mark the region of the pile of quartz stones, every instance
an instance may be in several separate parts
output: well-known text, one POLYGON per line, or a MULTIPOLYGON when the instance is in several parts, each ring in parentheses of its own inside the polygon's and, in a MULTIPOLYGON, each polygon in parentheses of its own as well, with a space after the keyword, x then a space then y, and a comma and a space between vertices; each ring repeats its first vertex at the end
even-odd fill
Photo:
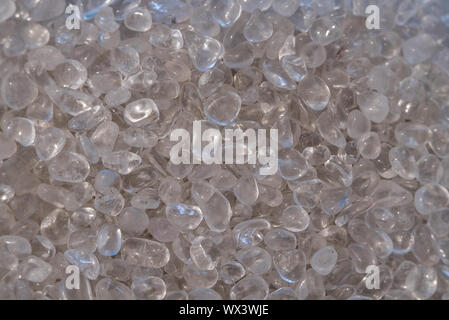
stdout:
POLYGON ((449 2, 444 0, 126 0, 0 0, 0 299, 375 299, 449 299, 449 2), (171 132, 180 127, 190 132, 198 119, 205 129, 278 129, 278 171, 272 175, 261 175, 261 164, 175 164, 170 160, 171 132), (370 29, 366 7, 372 3, 379 7, 379 29, 370 29))

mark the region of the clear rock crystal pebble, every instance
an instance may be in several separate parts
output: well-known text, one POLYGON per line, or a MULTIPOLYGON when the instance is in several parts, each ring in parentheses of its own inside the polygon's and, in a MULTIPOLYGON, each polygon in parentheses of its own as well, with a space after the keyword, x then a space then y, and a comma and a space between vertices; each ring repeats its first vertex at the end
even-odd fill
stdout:
POLYGON ((129 29, 133 31, 141 32, 145 32, 151 29, 152 23, 152 17, 150 12, 145 8, 137 8, 126 13, 124 21, 124 25, 129 29))
POLYGON ((330 97, 330 92, 329 88, 325 82, 320 78, 314 75, 307 75, 299 82, 297 90, 298 95, 302 98, 307 106, 312 109, 319 111, 325 109, 329 101, 330 97))
POLYGON ((449 21, 445 1, 227 0, 79 0, 0 0, 0 299, 176 300, 306 300, 448 300, 449 248, 449 66, 447 32, 449 21), (80 268, 80 291, 65 286, 65 268, 70 265, 80 268), (380 31, 367 28, 374 17, 365 11, 370 4, 380 7, 380 31), (368 267, 379 266, 379 288, 367 289, 368 267), (69 3, 80 6, 80 29, 70 20, 69 3), (256 143, 255 163, 249 160, 247 143, 256 143), (172 157, 175 144, 183 161, 177 165, 172 157), (170 135, 178 129, 187 134, 174 142, 170 135), (240 164, 240 150, 246 152, 240 164), (232 150, 232 164, 226 156, 232 150))

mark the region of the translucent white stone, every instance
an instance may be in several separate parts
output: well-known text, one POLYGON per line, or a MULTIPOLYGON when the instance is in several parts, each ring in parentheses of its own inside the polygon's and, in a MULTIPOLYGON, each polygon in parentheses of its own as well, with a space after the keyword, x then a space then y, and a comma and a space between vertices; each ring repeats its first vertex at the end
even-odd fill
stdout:
POLYGON ((389 105, 388 99, 384 95, 374 92, 369 92, 367 91, 357 96, 357 102, 360 108, 360 109, 367 119, 376 123, 379 123, 385 120, 390 110, 389 105))
POLYGON ((376 255, 373 250, 369 247, 362 244, 352 244, 348 246, 349 252, 353 267, 354 267, 355 271, 361 273, 365 273, 367 267, 371 265, 376 265, 377 261, 376 255))
POLYGON ((432 56, 435 50, 436 46, 435 40, 429 35, 424 33, 421 33, 407 40, 402 43, 402 48, 403 54, 406 60, 411 64, 416 64, 424 62, 432 56))
POLYGON ((438 237, 444 237, 448 235, 449 233, 449 209, 445 208, 441 209, 439 209, 431 212, 429 215, 428 222, 428 226, 434 235, 438 237))
POLYGON ((10 235, 4 235, 0 237, 0 251, 6 251, 20 258, 31 255, 32 250, 31 246, 28 240, 20 236, 10 235))
POLYGON ((243 30, 243 34, 249 42, 262 42, 268 40, 272 36, 273 32, 273 25, 265 15, 259 10, 255 10, 252 14, 245 26, 243 30))
POLYGON ((8 159, 9 158, 15 154, 17 150, 17 146, 15 141, 13 139, 9 138, 2 133, 0 135, 0 160, 8 159))
POLYGON ((97 194, 94 201, 94 205, 95 209, 102 213, 106 215, 113 216, 117 216, 123 209, 125 204, 125 200, 123 196, 115 189, 113 188, 104 194, 97 194))
POLYGON ((104 278, 97 282, 95 289, 95 295, 97 299, 102 300, 133 300, 134 298, 133 293, 129 287, 119 281, 109 278, 104 278))
POLYGON ((224 53, 224 49, 221 43, 215 39, 207 36, 201 35, 197 33, 188 30, 184 32, 185 44, 192 62, 195 67, 200 71, 205 71, 215 66, 216 62, 222 57, 224 53))
POLYGON ((18 272, 22 278, 31 282, 36 283, 41 283, 45 281, 50 275, 53 269, 51 265, 35 256, 29 256, 22 261, 18 267, 18 272))
POLYGON ((289 180, 295 180, 305 175, 308 169, 307 161, 304 157, 298 150, 290 148, 291 149, 284 149, 279 152, 279 170, 280 174, 284 179, 289 180))
POLYGON ((254 204, 257 200, 259 195, 259 191, 257 182, 255 178, 251 176, 247 177, 243 177, 239 179, 234 187, 234 193, 237 199, 244 204, 250 206, 254 204))
POLYGON ((329 101, 330 97, 330 91, 326 83, 320 78, 314 75, 307 75, 303 78, 302 78, 298 85, 297 92, 298 94, 303 100, 308 107, 314 110, 321 110, 325 109, 329 101))
POLYGON ((203 213, 205 222, 212 231, 222 232, 227 229, 232 213, 232 211, 228 200, 224 195, 209 184, 204 182, 198 182, 193 184, 191 190, 192 196, 200 208, 203 213))
POLYGON ((138 238, 129 238, 122 244, 121 254, 122 258, 129 263, 138 265, 144 267, 156 268, 160 268, 166 265, 170 259, 170 255, 169 251, 165 245, 156 241, 146 239, 138 238))
POLYGON ((288 250, 286 251, 278 251, 274 253, 273 258, 273 264, 281 279, 289 283, 296 283, 305 277, 306 269, 306 258, 304 254, 301 250, 288 250))
POLYGON ((55 209, 42 219, 40 226, 40 233, 51 241, 55 245, 61 245, 66 243, 69 231, 68 226, 69 215, 65 210, 59 209, 55 209))
POLYGON ((213 16, 219 24, 223 27, 229 27, 235 23, 239 18, 241 14, 242 9, 240 4, 238 0, 213 0, 211 10, 213 16))
POLYGON ((19 110, 23 109, 30 104, 36 99, 38 94, 38 90, 36 84, 25 74, 16 72, 8 75, 3 78, 1 89, 1 93, 3 101, 11 108, 15 110, 19 110))
POLYGON ((92 134, 90 138, 91 142, 93 143, 97 150, 100 156, 111 153, 113 149, 120 130, 118 126, 115 122, 109 121, 104 121, 98 126, 92 134))
POLYGON ((105 224, 99 231, 97 235, 97 248, 98 252, 104 256, 113 256, 117 254, 120 250, 121 246, 122 238, 121 230, 115 225, 111 224, 105 224))
POLYGON ((201 222, 203 218, 203 213, 199 207, 180 203, 168 203, 166 209, 166 216, 170 223, 180 230, 193 230, 197 228, 201 222))
POLYGON ((409 150, 403 147, 393 147, 389 152, 389 159, 393 170, 403 178, 407 180, 411 180, 416 177, 417 169, 416 161, 414 157, 409 150))
POLYGON ((214 270, 218 264, 220 257, 220 253, 216 245, 212 239, 201 236, 195 238, 192 242, 190 249, 190 255, 193 262, 199 270, 214 270))
POLYGON ((322 112, 316 121, 316 125, 318 130, 320 134, 326 141, 335 146, 343 149, 346 145, 346 139, 344 135, 338 127, 336 122, 331 113, 332 112, 322 112))
POLYGON ((98 278, 100 271, 100 263, 95 255, 85 250, 81 249, 71 249, 64 252, 64 256, 68 262, 78 267, 80 272, 84 274, 87 278, 91 280, 95 280, 98 278))
POLYGON ((161 278, 151 276, 147 278, 137 278, 132 282, 131 289, 138 300, 162 300, 165 296, 167 288, 165 282, 161 278))
POLYGON ((429 227, 425 225, 421 225, 416 227, 414 231, 414 244, 412 250, 414 256, 418 261, 418 262, 428 266, 432 266, 436 264, 440 259, 441 254, 439 250, 438 244, 436 240, 429 227))
POLYGON ((198 9, 194 11, 194 12, 190 21, 194 29, 198 32, 207 36, 214 37, 218 35, 220 31, 220 26, 216 20, 213 17, 211 12, 205 9, 198 9))
POLYGON ((409 272, 406 279, 405 284, 405 288, 412 293, 415 298, 421 300, 429 299, 436 291, 438 286, 438 276, 437 272, 434 268, 427 266, 422 265, 418 265, 409 272))
POLYGON ((111 51, 111 65, 124 74, 130 74, 136 71, 139 65, 140 61, 139 54, 136 49, 130 46, 124 45, 126 46, 120 46, 116 48, 111 51))
POLYGON ((436 124, 430 127, 431 132, 430 145, 435 154, 441 158, 446 158, 449 154, 449 128, 440 124, 436 124))
POLYGON ((335 265, 337 261, 337 253, 332 246, 321 248, 321 249, 314 253, 311 259, 311 265, 314 270, 318 273, 322 275, 327 275, 331 272, 335 265))
POLYGON ((220 278, 224 283, 229 284, 233 284, 245 276, 246 272, 244 267, 239 262, 235 261, 231 261, 227 263, 226 263, 221 266, 220 273, 220 278))
POLYGON ((75 183, 82 182, 86 179, 90 172, 90 166, 86 158, 79 154, 71 152, 62 152, 59 156, 51 160, 48 169, 50 176, 54 179, 58 181, 70 183, 75 183))
POLYGON ((449 193, 447 189, 442 186, 438 184, 428 184, 418 189, 415 194, 415 207, 418 212, 424 215, 427 215, 432 212, 445 207, 449 205, 449 193))
POLYGON ((370 132, 364 134, 360 136, 357 142, 357 146, 360 153, 364 158, 371 159, 375 159, 380 155, 381 149, 381 144, 379 136, 376 132, 370 132))
POLYGON ((15 12, 16 10, 16 6, 14 1, 12 0, 6 0, 1 3, 0 12, 1 12, 0 17, 0 23, 5 21, 11 17, 15 12))
POLYGON ((141 164, 142 160, 140 156, 134 153, 126 151, 115 151, 117 152, 112 152, 104 156, 103 156, 102 160, 104 167, 115 171, 123 175, 129 174, 137 168, 141 164))
POLYGON ((173 242, 176 238, 180 231, 172 225, 166 218, 160 217, 150 218, 148 229, 148 232, 152 235, 155 240, 166 243, 169 242, 173 242))
POLYGON ((147 228, 149 224, 149 219, 147 214, 143 211, 132 207, 127 208, 123 209, 119 216, 118 221, 119 226, 122 231, 131 235, 136 236, 141 235, 147 228))
POLYGON ((245 266, 247 270, 257 275, 261 275, 267 273, 271 268, 272 263, 272 259, 269 253, 263 248, 250 246, 240 250, 236 252, 236 257, 239 262, 244 266, 245 266))
POLYGON ((283 56, 281 60, 283 68, 290 77, 292 79, 298 82, 307 74, 307 69, 304 61, 303 58, 293 55, 286 55, 288 56, 283 56))
POLYGON ((297 244, 297 240, 296 236, 292 233, 286 230, 279 228, 275 228, 266 233, 264 237, 264 242, 267 246, 269 248, 276 251, 285 250, 291 250, 295 249, 297 244))
POLYGON ((269 288, 268 285, 264 279, 258 276, 252 275, 248 275, 232 287, 229 295, 231 300, 262 300, 266 298, 269 292, 269 288))
POLYGON ((410 123, 406 123, 402 122, 402 123, 397 124, 394 131, 396 140, 401 144, 409 148, 417 148, 423 145, 429 141, 430 137, 430 131, 427 126, 419 124, 410 123))
POLYGON ((314 21, 311 26, 309 31, 309 35, 312 41, 321 45, 325 46, 339 39, 342 35, 342 30, 338 23, 328 17, 324 17, 314 21))
POLYGON ((35 144, 36 152, 41 160, 49 160, 53 158, 59 154, 62 150, 66 142, 66 136, 63 130, 53 127, 49 127, 39 132, 36 138, 35 144))
POLYGON ((298 0, 279 0, 277 1, 273 1, 272 5, 272 9, 277 13, 282 16, 288 17, 292 15, 293 15, 300 5, 300 1, 298 0))
POLYGON ((210 288, 214 286, 217 282, 218 278, 218 273, 216 269, 208 270, 200 270, 192 263, 184 265, 183 274, 185 280, 189 287, 196 288, 210 288))
POLYGON ((365 117, 361 111, 357 110, 353 110, 348 114, 347 123, 347 132, 350 137, 354 139, 356 139, 363 135, 363 134, 367 133, 371 131, 371 122, 365 117))
POLYGON ((239 95, 233 92, 217 92, 209 97, 204 103, 204 111, 209 120, 219 125, 224 126, 231 124, 239 114, 241 107, 241 99, 239 95))
POLYGON ((395 83, 394 82, 395 78, 395 74, 388 67, 384 66, 376 66, 372 68, 367 76, 368 77, 367 82, 367 86, 372 90, 384 94, 391 92, 394 88, 395 83))
POLYGON ((150 31, 150 35, 149 40, 152 45, 158 48, 167 49, 171 49, 176 50, 182 48, 184 44, 184 40, 181 31, 177 29, 172 29, 168 26, 161 24, 153 25, 150 31))
POLYGON ((8 138, 13 139, 19 143, 23 146, 27 146, 31 145, 35 142, 36 134, 34 125, 32 121, 26 118, 16 117, 11 119, 2 125, 3 132, 8 138))
POLYGON ((296 84, 294 80, 289 77, 288 73, 284 69, 279 61, 273 60, 267 60, 263 62, 262 70, 264 75, 267 80, 276 87, 282 89, 289 90, 293 90, 296 88, 296 84))
POLYGON ((300 232, 306 230, 308 227, 310 222, 310 218, 307 212, 301 206, 293 205, 284 209, 280 218, 280 222, 282 227, 292 232, 300 232))
POLYGON ((147 9, 143 8, 137 8, 128 12, 127 11, 125 18, 124 23, 127 28, 134 31, 141 32, 145 32, 151 29, 152 23, 152 18, 151 14, 147 9))
POLYGON ((73 89, 78 89, 83 86, 87 79, 87 71, 84 65, 76 60, 66 60, 60 64, 56 66, 52 74, 57 84, 62 87, 67 87, 73 89))

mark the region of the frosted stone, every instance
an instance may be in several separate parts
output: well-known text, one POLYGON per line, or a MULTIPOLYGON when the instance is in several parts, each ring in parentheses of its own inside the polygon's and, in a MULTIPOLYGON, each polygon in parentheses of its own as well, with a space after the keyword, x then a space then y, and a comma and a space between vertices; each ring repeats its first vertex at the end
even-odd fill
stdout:
POLYGON ((62 152, 59 156, 51 160, 48 169, 50 176, 54 179, 58 181, 70 183, 75 183, 82 182, 86 179, 89 174, 90 170, 90 166, 86 158, 79 154, 71 152, 62 152))
POLYGON ((59 154, 62 150, 66 142, 66 136, 63 130, 53 127, 49 127, 39 132, 36 138, 35 144, 36 152, 41 160, 49 160, 53 158, 59 154))
POLYGON ((29 256, 23 260, 18 267, 18 272, 20 276, 24 279, 34 283, 41 283, 45 281, 50 275, 52 271, 52 266, 48 263, 34 256, 29 256))
POLYGON ((264 242, 267 246, 269 248, 276 251, 283 250, 291 250, 295 249, 297 244, 297 240, 296 236, 292 233, 286 230, 279 228, 275 228, 265 234, 264 238, 264 242))
POLYGON ((241 107, 241 99, 239 95, 233 92, 217 92, 209 97, 204 103, 204 112, 208 119, 213 122, 219 125, 224 126, 231 124, 239 114, 241 107))
POLYGON ((328 17, 324 17, 314 21, 311 26, 309 31, 309 35, 312 41, 321 45, 325 46, 339 39, 342 35, 342 31, 340 26, 334 21, 328 17))
POLYGON ((158 24, 159 25, 153 25, 150 31, 150 35, 149 40, 152 45, 158 48, 167 49, 178 49, 182 48, 184 44, 184 40, 181 31, 177 29, 172 29, 166 25, 162 25, 158 24))
POLYGON ((428 184, 416 190, 415 197, 415 207, 418 212, 424 215, 427 215, 432 212, 445 207, 449 205, 449 193, 447 189, 442 186, 438 184, 428 184))
POLYGON ((5 21, 11 17, 15 12, 16 10, 16 6, 14 1, 10 0, 6 0, 1 3, 0 10, 1 14, 0 15, 0 23, 5 21))
POLYGON ((134 153, 126 151, 118 151, 116 152, 112 152, 104 156, 103 156, 102 160, 104 167, 115 171, 123 175, 129 174, 133 171, 141 164, 142 160, 140 156, 134 153))
POLYGON ((26 118, 16 117, 11 119, 2 125, 3 132, 8 138, 16 140, 19 143, 24 146, 28 146, 34 143, 36 135, 35 129, 34 125, 32 121, 26 118))
POLYGON ((160 200, 157 193, 157 190, 156 190, 152 188, 145 188, 143 189, 142 189, 136 194, 131 198, 131 205, 136 208, 141 210, 152 209, 158 208, 160 204, 160 200))
POLYGON ((289 250, 287 251, 279 251, 274 253, 273 258, 273 264, 281 279, 289 283, 296 283, 305 277, 306 269, 307 264, 305 254, 300 250, 289 250))
POLYGON ((384 95, 374 92, 364 92, 357 96, 357 102, 360 108, 360 109, 367 119, 376 123, 379 123, 385 120, 390 110, 389 105, 388 99, 384 95))
POLYGON ((269 288, 268 285, 264 279, 258 276, 252 275, 248 275, 232 287, 229 295, 231 300, 262 300, 266 298, 269 292, 269 288))
POLYGON ((8 159, 9 158, 15 154, 17 150, 17 146, 15 141, 13 139, 9 138, 2 133, 0 135, 0 160, 8 159))
POLYGON ((172 242, 177 236, 179 232, 166 218, 161 218, 157 217, 155 218, 151 218, 149 222, 148 231, 154 238, 156 240, 162 242, 172 242))
POLYGON ((422 226, 417 226, 414 230, 414 235, 415 241, 412 250, 413 255, 418 261, 418 262, 428 266, 432 266, 436 264, 440 259, 441 254, 439 250, 437 242, 429 227, 425 225, 420 225, 422 226))
POLYGON ((99 275, 100 271, 100 263, 95 255, 85 250, 81 249, 71 249, 64 252, 64 256, 68 262, 78 267, 81 273, 83 273, 88 279, 93 280, 97 279, 99 275))
POLYGON ((307 75, 299 82, 297 91, 299 96, 303 99, 306 105, 310 108, 314 110, 321 110, 325 109, 329 101, 330 97, 330 91, 326 83, 320 78, 314 75, 307 75))
POLYGON ((3 78, 1 86, 1 95, 4 102, 11 108, 15 110, 20 110, 31 104, 38 96, 38 89, 35 83, 26 75, 22 73, 11 73, 3 78))
POLYGON ((299 57, 292 55, 282 56, 282 66, 285 71, 290 77, 292 79, 298 82, 307 74, 307 71, 306 66, 304 60, 300 57, 299 57))
POLYGON ((293 90, 296 88, 296 84, 294 80, 289 77, 288 73, 284 69, 279 61, 273 60, 268 60, 263 63, 262 70, 265 77, 268 81, 276 87, 287 90, 293 90))
POLYGON ((263 11, 267 10, 272 4, 273 0, 239 0, 240 5, 242 6, 242 10, 248 12, 253 12, 257 9, 259 9, 263 11))
POLYGON ((444 237, 448 235, 449 233, 449 209, 445 208, 441 209, 439 209, 431 212, 429 215, 428 222, 428 226, 429 228, 435 236, 440 237, 444 237))
POLYGON ((300 5, 300 1, 298 0, 280 0, 278 1, 273 1, 272 5, 272 9, 277 13, 282 16, 288 17, 294 14, 295 10, 296 11, 300 5))
POLYGON ((244 267, 239 262, 235 261, 231 261, 227 263, 226 263, 221 266, 220 273, 220 278, 224 283, 229 284, 233 284, 245 276, 246 272, 244 267))
POLYGON ((168 203, 166 209, 166 216, 170 223, 180 230, 192 230, 197 228, 201 222, 203 218, 203 213, 199 207, 180 203, 168 203))
POLYGON ((30 243, 28 240, 20 236, 10 235, 0 236, 0 251, 6 251, 20 258, 31 255, 32 249, 30 243))
POLYGON ((236 225, 233 230, 234 234, 239 246, 251 245, 256 246, 263 241, 263 235, 262 231, 268 230, 271 228, 271 224, 267 220, 263 219, 251 219, 242 222, 236 225))
POLYGON ((316 121, 317 121, 316 125, 318 130, 320 134, 326 141, 335 146, 341 148, 345 147, 347 142, 345 136, 337 126, 335 120, 332 116, 330 112, 324 112, 320 114, 320 115, 316 121))
POLYGON ((205 222, 212 231, 223 232, 229 224, 232 212, 229 202, 225 196, 209 184, 204 182, 198 182, 193 184, 191 190, 192 196, 200 208, 203 213, 205 222))
POLYGON ((189 287, 196 288, 210 288, 214 286, 217 282, 218 278, 218 273, 216 269, 208 270, 201 270, 196 267, 194 263, 184 265, 183 274, 185 280, 189 287))
POLYGON ((100 156, 111 153, 113 149, 117 138, 119 133, 119 128, 117 124, 111 121, 104 121, 98 126, 92 134, 90 138, 91 142, 93 143, 97 150, 100 156))
POLYGON ((257 275, 261 275, 267 272, 271 269, 272 259, 269 253, 265 249, 258 247, 252 247, 252 246, 240 250, 236 252, 236 257, 239 262, 244 266, 245 266, 247 270, 257 275))
POLYGON ((118 227, 112 224, 105 224, 99 231, 97 237, 97 248, 98 252, 104 256, 114 256, 120 251, 122 238, 121 231, 118 227))
POLYGON ((283 210, 280 220, 281 226, 288 230, 292 232, 300 232, 306 230, 308 227, 310 222, 310 218, 307 212, 300 206, 293 205, 288 207, 283 210))
POLYGON ((433 268, 428 266, 420 265, 412 269, 408 274, 405 283, 405 288, 412 293, 415 298, 421 300, 429 299, 437 291, 438 283, 438 276, 437 271, 433 268))
POLYGON ((403 147, 393 147, 389 152, 389 159, 393 170, 403 178, 407 180, 411 180, 416 177, 417 169, 416 161, 414 157, 409 150, 403 147))
POLYGON ((94 205, 95 209, 102 213, 106 215, 113 216, 117 216, 121 211, 124 207, 125 201, 124 197, 114 188, 113 188, 104 194, 98 194, 94 201, 94 205))
POLYGON ((212 289, 208 288, 198 288, 189 292, 189 300, 222 300, 222 298, 219 293, 212 289))
POLYGON ((381 144, 379 136, 376 132, 370 132, 364 134, 360 136, 357 142, 357 146, 360 153, 364 158, 371 159, 375 159, 380 155, 381 149, 381 144))
POLYGON ((291 149, 284 149, 279 152, 279 172, 282 177, 287 180, 295 180, 305 175, 308 169, 308 165, 307 161, 304 157, 298 150, 289 148, 291 149))
POLYGON ((265 15, 259 10, 255 10, 252 14, 245 26, 243 30, 243 33, 246 39, 250 42, 262 42, 268 40, 272 36, 273 32, 273 25, 265 15))
POLYGON ((139 238, 129 238, 122 244, 121 254, 122 258, 129 263, 138 265, 144 267, 156 268, 160 268, 166 265, 170 259, 170 255, 169 251, 165 245, 156 241, 139 238))
POLYGON ((153 123, 159 121, 159 110, 157 106, 152 99, 140 99, 128 104, 125 109, 124 116, 125 121, 130 125, 137 126, 141 126, 153 123))
POLYGON ((200 71, 205 71, 215 66, 216 62, 223 56, 224 52, 224 48, 220 42, 210 37, 206 36, 190 31, 185 31, 184 34, 185 41, 185 45, 187 49, 192 62, 195 67, 200 71))
POLYGON ((444 169, 440 161, 436 155, 428 154, 419 159, 417 166, 417 179, 420 183, 424 184, 433 183, 439 183, 439 182, 443 176, 444 169))
POLYGON ((167 288, 165 282, 160 278, 151 276, 147 278, 140 278, 136 279, 132 282, 131 289, 138 300, 162 300, 165 296, 167 288))
POLYGON ((116 280, 109 278, 104 278, 97 282, 95 289, 95 294, 98 300, 134 300, 134 295, 130 288, 124 284, 116 280))
POLYGON ((213 240, 202 236, 200 236, 195 238, 192 242, 190 249, 190 255, 193 262, 199 270, 214 270, 218 264, 220 257, 220 253, 216 245, 213 240))
POLYGON ((211 12, 205 9, 198 9, 194 11, 191 20, 191 24, 196 31, 207 36, 214 37, 218 35, 220 31, 220 26, 216 20, 213 17, 211 12))
POLYGON ((405 123, 403 122, 396 125, 394 133, 396 139, 400 144, 405 146, 409 148, 417 148, 425 144, 429 141, 430 137, 430 130, 426 126, 419 124, 405 123))
POLYGON ((251 177, 243 177, 239 179, 237 183, 234 187, 234 193, 237 199, 244 204, 251 206, 257 201, 259 195, 259 191, 257 182, 255 178, 250 176, 251 177))
POLYGON ((132 207, 127 208, 123 209, 118 218, 118 224, 123 232, 127 233, 131 235, 136 236, 141 235, 147 228, 149 224, 149 219, 147 214, 143 211, 132 207))
POLYGON ((394 88, 395 83, 394 82, 395 78, 395 74, 388 67, 384 66, 376 66, 372 68, 367 76, 368 77, 367 82, 367 86, 372 90, 384 94, 391 92, 394 88))
POLYGON ((430 127, 431 132, 430 145, 435 154, 441 158, 446 158, 449 154, 449 128, 440 124, 436 124, 430 127))
POLYGON ((46 237, 55 245, 61 245, 66 243, 67 237, 69 232, 68 227, 69 214, 65 210, 61 209, 55 209, 42 219, 40 226, 40 234, 46 237))
POLYGON ((150 13, 147 9, 143 8, 138 8, 136 9, 128 12, 125 17, 124 23, 127 28, 134 31, 141 32, 145 32, 151 29, 152 23, 152 17, 150 13))
POLYGON ((115 67, 116 69, 124 74, 130 74, 136 71, 140 62, 139 54, 136 49, 130 46, 120 46, 116 48, 111 51, 111 66, 115 67))
POLYGON ((233 25, 239 18, 241 14, 242 9, 240 4, 238 0, 213 0, 211 10, 213 16, 218 23, 223 27, 229 27, 233 25))
POLYGON ((430 35, 423 33, 419 34, 403 42, 402 45, 403 54, 406 60, 411 64, 416 64, 424 62, 432 56, 436 48, 436 44, 434 39, 430 35))
POLYGON ((87 79, 87 71, 84 65, 79 62, 75 60, 67 60, 56 66, 52 74, 57 84, 62 87, 67 87, 73 89, 78 89, 83 86, 87 79))
POLYGON ((347 125, 347 132, 350 137, 354 139, 358 138, 362 135, 371 131, 371 122, 365 117, 361 111, 357 110, 353 110, 348 114, 347 125))
POLYGON ((334 267, 337 261, 337 253, 332 246, 328 246, 320 249, 312 256, 311 261, 311 265, 314 270, 318 273, 322 275, 326 275, 330 273, 334 267))
POLYGON ((356 272, 361 273, 365 273, 366 267, 372 265, 376 265, 377 261, 376 255, 373 250, 369 247, 362 244, 351 244, 348 248, 352 264, 356 272))

